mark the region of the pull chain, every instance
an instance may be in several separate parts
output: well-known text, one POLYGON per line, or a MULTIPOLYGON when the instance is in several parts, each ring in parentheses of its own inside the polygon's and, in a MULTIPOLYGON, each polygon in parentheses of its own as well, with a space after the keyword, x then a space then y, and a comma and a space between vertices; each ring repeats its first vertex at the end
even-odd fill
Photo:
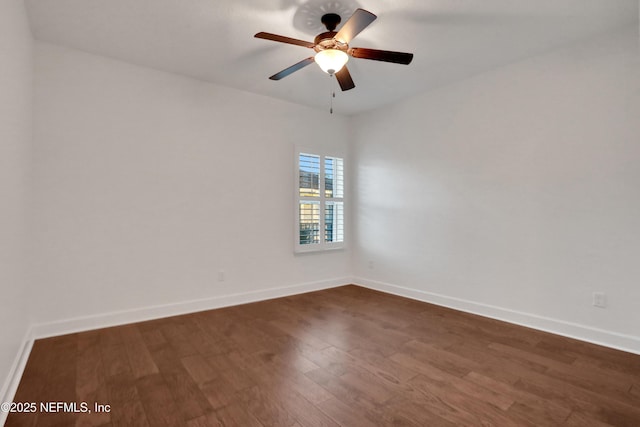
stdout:
POLYGON ((335 97, 335 75, 333 74, 329 76, 332 80, 332 84, 330 102, 330 114, 333 114, 333 100, 335 97))

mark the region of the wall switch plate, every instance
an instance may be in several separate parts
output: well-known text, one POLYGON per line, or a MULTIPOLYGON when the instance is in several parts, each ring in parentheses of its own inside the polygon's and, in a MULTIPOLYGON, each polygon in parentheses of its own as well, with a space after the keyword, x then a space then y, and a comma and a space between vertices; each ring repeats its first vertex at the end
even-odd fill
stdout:
POLYGON ((225 272, 222 270, 221 269, 218 273, 218 281, 222 282, 223 281, 225 280, 225 272))
POLYGON ((593 295, 593 306, 600 308, 606 308, 607 304, 607 301, 606 294, 602 292, 594 292, 593 295))

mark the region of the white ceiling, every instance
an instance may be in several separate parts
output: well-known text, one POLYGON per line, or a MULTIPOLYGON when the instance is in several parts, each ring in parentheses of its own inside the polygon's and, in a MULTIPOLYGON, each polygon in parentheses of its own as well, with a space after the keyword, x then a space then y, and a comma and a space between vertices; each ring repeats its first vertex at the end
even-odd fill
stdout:
POLYGON ((316 34, 323 31, 319 18, 324 12, 335 11, 347 16, 358 6, 375 13, 379 18, 351 42, 351 46, 414 52, 413 64, 406 66, 352 58, 348 65, 356 85, 355 89, 342 93, 338 90, 334 105, 337 113, 352 114, 375 108, 442 85, 602 32, 638 22, 638 0, 297 0, 26 0, 34 36, 39 40, 63 45, 145 66, 177 73, 220 84, 301 104, 324 109, 328 108, 332 80, 313 64, 279 81, 267 80, 269 76, 311 55, 307 48, 252 38, 256 32, 263 31, 311 41, 316 34))

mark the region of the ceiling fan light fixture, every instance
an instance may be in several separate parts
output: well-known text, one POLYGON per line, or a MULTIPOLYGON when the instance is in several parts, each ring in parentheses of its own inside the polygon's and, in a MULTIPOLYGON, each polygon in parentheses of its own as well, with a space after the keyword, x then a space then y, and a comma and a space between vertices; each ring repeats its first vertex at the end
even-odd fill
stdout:
POLYGON ((342 69, 342 68, 347 62, 349 58, 347 53, 341 50, 335 49, 326 49, 318 52, 315 56, 315 61, 323 71, 331 75, 335 74, 342 69))

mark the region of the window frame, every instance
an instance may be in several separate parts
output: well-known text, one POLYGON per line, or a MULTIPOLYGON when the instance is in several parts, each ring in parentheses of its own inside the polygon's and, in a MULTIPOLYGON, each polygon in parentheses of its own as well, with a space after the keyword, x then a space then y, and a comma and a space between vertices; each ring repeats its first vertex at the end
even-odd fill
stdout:
POLYGON ((347 195, 346 180, 346 168, 347 164, 345 155, 341 152, 336 150, 328 151, 304 147, 296 147, 294 158, 294 216, 294 253, 301 253, 322 252, 342 249, 345 247, 347 238, 346 233, 347 229, 346 218, 347 207, 346 206, 347 195), (311 244, 300 244, 300 202, 307 201, 319 202, 320 217, 319 224, 320 242, 311 244), (299 173, 300 167, 300 155, 319 156, 320 169, 319 182, 319 197, 305 197, 300 195, 299 173), (336 242, 326 242, 326 234, 325 217, 327 203, 336 202, 342 203, 343 215, 343 224, 342 241, 336 242), (336 158, 342 160, 342 176, 343 182, 342 197, 327 197, 325 190, 325 162, 327 158, 336 158))

